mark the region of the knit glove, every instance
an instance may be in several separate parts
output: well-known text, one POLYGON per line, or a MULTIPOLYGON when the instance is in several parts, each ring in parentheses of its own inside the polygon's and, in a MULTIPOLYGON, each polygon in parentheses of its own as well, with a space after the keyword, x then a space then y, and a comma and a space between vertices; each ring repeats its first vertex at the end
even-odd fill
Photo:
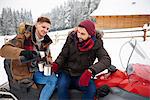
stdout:
POLYGON ((22 50, 24 51, 21 51, 20 56, 24 56, 27 60, 29 60, 33 59, 37 57, 41 57, 40 56, 36 51, 22 50))
POLYGON ((89 84, 90 78, 91 80, 92 73, 92 71, 91 73, 88 69, 86 70, 85 71, 81 76, 79 80, 79 86, 88 86, 89 84))
POLYGON ((54 62, 52 64, 52 71, 56 73, 57 71, 58 73, 58 64, 54 62))

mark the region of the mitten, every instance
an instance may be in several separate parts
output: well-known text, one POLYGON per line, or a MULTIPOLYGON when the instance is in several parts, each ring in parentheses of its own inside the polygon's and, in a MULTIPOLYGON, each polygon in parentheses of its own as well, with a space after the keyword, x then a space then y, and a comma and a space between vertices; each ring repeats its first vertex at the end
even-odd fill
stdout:
POLYGON ((91 80, 92 72, 88 71, 90 70, 85 70, 85 71, 81 76, 79 80, 79 86, 88 86, 89 84, 90 78, 91 80))
POLYGON ((58 70, 58 64, 54 62, 52 64, 52 70, 53 72, 57 72, 58 70))
POLYGON ((33 59, 40 56, 36 51, 23 50, 22 52, 21 50, 20 56, 24 56, 27 60, 28 58, 28 60, 33 59))

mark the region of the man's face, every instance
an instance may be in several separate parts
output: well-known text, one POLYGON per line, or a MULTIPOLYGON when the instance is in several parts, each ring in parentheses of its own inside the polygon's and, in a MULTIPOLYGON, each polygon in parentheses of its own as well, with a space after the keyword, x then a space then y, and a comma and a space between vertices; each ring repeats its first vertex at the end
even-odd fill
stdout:
POLYGON ((50 24, 46 22, 38 22, 38 24, 37 22, 35 26, 36 28, 36 33, 40 40, 42 38, 49 32, 50 28, 50 24))
POLYGON ((88 39, 89 37, 89 35, 85 28, 79 27, 77 29, 77 37, 79 38, 79 42, 81 42, 88 39))

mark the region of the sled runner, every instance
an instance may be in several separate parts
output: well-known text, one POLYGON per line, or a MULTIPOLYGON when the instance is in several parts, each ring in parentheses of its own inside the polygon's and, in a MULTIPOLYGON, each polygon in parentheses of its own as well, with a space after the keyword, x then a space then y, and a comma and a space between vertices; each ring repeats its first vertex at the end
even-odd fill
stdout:
POLYGON ((9 91, 8 82, 5 83, 0 86, 0 100, 18 100, 15 96, 15 95, 10 92, 9 91))

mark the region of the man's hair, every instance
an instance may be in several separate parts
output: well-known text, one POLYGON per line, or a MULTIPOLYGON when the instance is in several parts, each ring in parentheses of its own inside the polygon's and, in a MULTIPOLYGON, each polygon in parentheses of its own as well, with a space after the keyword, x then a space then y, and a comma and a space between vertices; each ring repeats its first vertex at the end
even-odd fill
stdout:
POLYGON ((37 22, 46 22, 50 24, 51 24, 51 22, 49 18, 47 17, 42 17, 44 16, 40 17, 37 19, 37 22))

